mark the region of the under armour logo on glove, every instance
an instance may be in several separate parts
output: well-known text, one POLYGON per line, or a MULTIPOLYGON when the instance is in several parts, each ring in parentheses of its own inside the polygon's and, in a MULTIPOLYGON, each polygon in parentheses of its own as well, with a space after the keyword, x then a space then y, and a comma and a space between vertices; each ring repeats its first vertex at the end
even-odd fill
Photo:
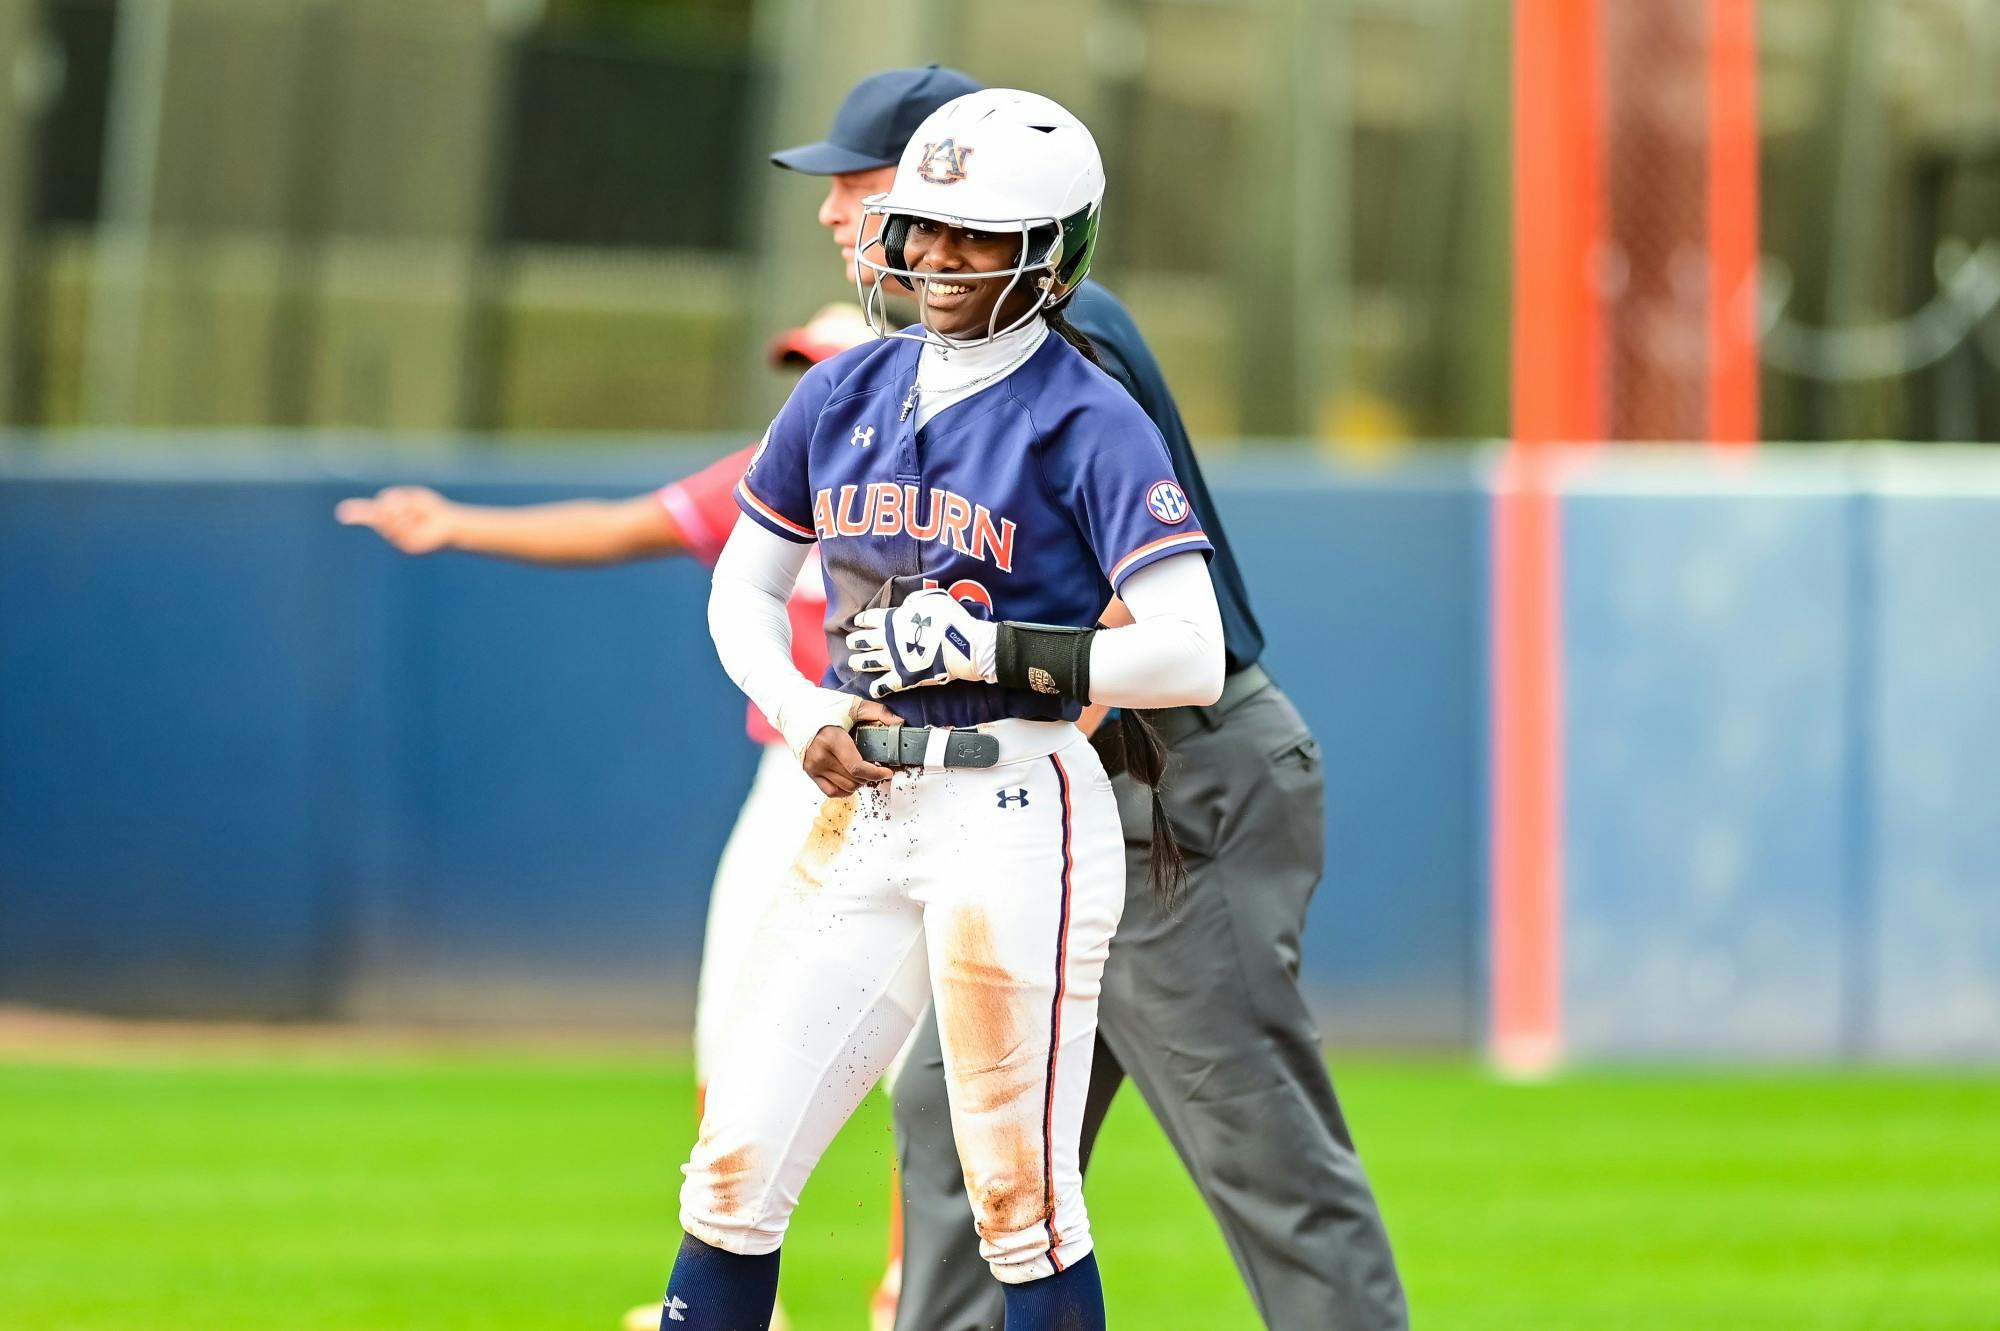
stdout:
POLYGON ((877 675, 869 684, 869 696, 879 699, 900 690, 954 680, 991 681, 997 627, 942 590, 926 589, 912 593, 900 607, 864 609, 855 616, 856 629, 845 638, 851 652, 848 667, 857 673, 877 675))

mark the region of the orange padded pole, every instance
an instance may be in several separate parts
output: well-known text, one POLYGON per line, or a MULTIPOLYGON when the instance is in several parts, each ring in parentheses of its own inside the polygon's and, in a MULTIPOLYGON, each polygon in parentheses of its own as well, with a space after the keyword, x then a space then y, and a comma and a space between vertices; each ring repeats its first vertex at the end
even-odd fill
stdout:
POLYGON ((1734 449, 1753 445, 1760 435, 1756 292, 1759 245, 1759 159, 1756 0, 1708 0, 1708 315, 1709 321, 1708 440, 1734 449))
POLYGON ((1513 75, 1513 434, 1493 501, 1492 552, 1490 1046, 1502 1069, 1529 1075, 1552 1064, 1560 1051, 1562 722, 1560 643, 1561 534, 1559 501, 1550 475, 1554 445, 1596 443, 1605 431, 1603 320, 1596 278, 1604 229, 1602 43, 1597 0, 1515 0, 1513 75))

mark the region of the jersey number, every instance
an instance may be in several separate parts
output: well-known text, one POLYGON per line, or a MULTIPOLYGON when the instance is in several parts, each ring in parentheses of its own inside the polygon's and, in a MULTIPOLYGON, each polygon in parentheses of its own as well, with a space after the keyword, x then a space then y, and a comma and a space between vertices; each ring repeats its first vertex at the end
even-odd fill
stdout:
MULTIPOLYGON (((946 590, 953 599, 963 602, 968 601, 974 602, 984 607, 990 618, 996 612, 991 592, 979 581, 972 579, 961 579, 951 584, 946 590)), ((922 585, 924 589, 937 589, 941 584, 935 579, 925 578, 922 585)))

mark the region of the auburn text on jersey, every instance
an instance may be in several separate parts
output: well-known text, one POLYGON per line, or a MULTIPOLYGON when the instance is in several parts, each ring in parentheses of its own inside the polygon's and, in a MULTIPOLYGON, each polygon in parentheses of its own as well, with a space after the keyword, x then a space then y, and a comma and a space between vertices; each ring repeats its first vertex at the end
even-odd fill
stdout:
POLYGON ((1011 572, 1017 524, 946 488, 919 489, 918 485, 877 482, 864 485, 849 484, 816 491, 813 508, 815 533, 819 540, 868 535, 885 536, 905 533, 917 539, 948 544, 961 554, 994 564, 1002 571, 1011 572))

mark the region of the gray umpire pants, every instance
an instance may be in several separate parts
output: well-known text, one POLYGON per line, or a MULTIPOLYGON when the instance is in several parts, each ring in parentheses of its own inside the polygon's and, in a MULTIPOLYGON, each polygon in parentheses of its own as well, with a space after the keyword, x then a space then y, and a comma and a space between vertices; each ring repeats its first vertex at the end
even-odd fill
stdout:
MULTIPOLYGON (((1178 915, 1166 918, 1154 907, 1147 873, 1152 838, 1149 792, 1126 776, 1115 778, 1128 852, 1126 909, 1104 970, 1098 1034, 1082 1141, 1084 1167, 1112 1099, 1126 1076, 1135 1083, 1212 1211, 1266 1326, 1276 1331, 1402 1331, 1408 1324, 1404 1293, 1379 1211, 1323 1061, 1319 1037, 1297 987, 1302 924, 1324 862, 1323 779, 1318 748, 1288 696, 1271 685, 1215 708, 1178 712, 1164 803, 1189 861, 1188 894, 1178 915)), ((982 1261, 951 1128, 935 1015, 927 1018, 894 1090, 894 1115, 905 1211, 905 1259, 896 1331, 1000 1331, 1002 1292, 982 1261)), ((1099 1247, 1114 1247, 1118 1234, 1098 1232, 1099 1247)))

